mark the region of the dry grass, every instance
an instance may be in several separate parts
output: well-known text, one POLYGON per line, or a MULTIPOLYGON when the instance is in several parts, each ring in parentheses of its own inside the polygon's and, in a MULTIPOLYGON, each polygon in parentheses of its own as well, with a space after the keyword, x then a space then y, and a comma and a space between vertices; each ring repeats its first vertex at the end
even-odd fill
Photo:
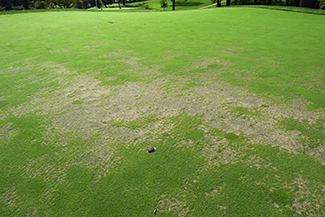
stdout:
POLYGON ((186 214, 190 211, 185 202, 178 200, 177 198, 168 196, 169 195, 162 194, 161 197, 162 198, 158 203, 157 207, 158 211, 164 212, 168 212, 172 211, 177 213, 178 216, 186 216, 186 214))
MULTIPOLYGON (((73 151, 69 159, 60 160, 60 165, 45 161, 50 156, 43 156, 33 159, 26 165, 22 166, 27 176, 49 178, 48 174, 57 179, 57 185, 65 181, 65 166, 73 164, 80 164, 96 170, 95 175, 96 181, 109 174, 112 168, 120 163, 120 157, 116 155, 117 144, 128 147, 132 144, 136 146, 146 141, 161 141, 161 135, 169 135, 176 126, 169 120, 183 113, 190 115, 200 115, 203 122, 198 129, 203 130, 205 138, 211 142, 204 144, 200 154, 206 158, 206 163, 200 170, 207 170, 214 165, 242 163, 253 165, 258 168, 262 167, 276 171, 277 169, 267 160, 254 155, 246 155, 243 150, 250 147, 243 145, 240 149, 232 147, 230 140, 210 134, 210 130, 215 128, 227 133, 232 133, 244 137, 243 142, 249 144, 270 144, 294 154, 306 149, 301 142, 302 135, 297 131, 287 131, 279 127, 279 123, 283 118, 308 119, 312 124, 314 120, 324 117, 322 111, 311 111, 305 108, 304 102, 300 101, 288 102, 285 106, 272 103, 243 88, 230 86, 215 79, 209 71, 188 77, 169 75, 147 81, 128 82, 117 86, 103 86, 100 81, 89 75, 79 75, 75 72, 71 72, 61 65, 47 62, 34 66, 52 71, 54 77, 47 80, 56 79, 63 86, 46 96, 43 92, 38 95, 33 96, 29 102, 11 109, 14 115, 20 116, 36 110, 38 114, 47 114, 52 123, 47 126, 47 137, 53 140, 65 150, 69 150, 67 139, 73 136, 87 139, 94 135, 100 136, 82 148, 73 151), (150 117, 155 117, 154 121, 138 127, 131 127, 127 124, 150 117), (198 85, 183 87, 194 80, 198 85), (63 75, 69 78, 57 77, 55 75, 63 75)), ((306 185, 300 175, 295 182, 299 187, 292 206, 287 206, 299 213, 305 213, 309 216, 313 216, 313 212, 324 202, 324 189, 320 192, 315 188, 306 185)), ((184 200, 163 194, 157 206, 159 212, 175 212, 179 216, 186 216, 190 211, 184 200)), ((141 58, 130 58, 123 61, 146 75, 159 75, 155 68, 145 68, 139 62, 141 58)), ((218 59, 211 58, 198 61, 192 64, 193 69, 206 68, 211 64, 220 63, 218 59)), ((309 154, 322 163, 325 164, 324 149, 320 147, 308 150, 309 154)), ((15 133, 7 122, 0 130, 0 139, 10 139, 15 133)), ((14 191, 7 192, 1 195, 1 200, 5 200, 10 206, 15 205, 14 198, 14 191)), ((222 191, 222 187, 206 193, 206 197, 216 197, 222 191)), ((195 143, 191 140, 173 145, 177 147, 191 147, 195 143)), ((218 209, 223 210, 227 209, 227 204, 219 204, 218 209)), ((57 153, 57 159, 63 158, 63 153, 57 153)), ((261 180, 257 185, 265 185, 265 180, 261 180)), ((139 145, 138 149, 142 152, 146 148, 139 145)), ((2 113, 0 118, 4 119, 6 115, 2 113)), ((274 202, 274 207, 281 207, 274 202)), ((199 178, 192 181, 199 182, 199 178)))
POLYGON ((7 190, 1 195, 0 196, 0 201, 1 201, 9 205, 10 206, 16 206, 15 200, 17 196, 17 195, 14 188, 11 188, 7 190))
MULTIPOLYGON (((130 141, 138 138, 140 142, 150 138, 155 138, 159 134, 166 132, 174 126, 165 126, 164 118, 177 116, 181 111, 191 115, 202 114, 205 122, 206 132, 211 127, 222 129, 227 133, 243 134, 248 138, 247 142, 254 143, 270 144, 284 149, 295 154, 303 147, 299 142, 299 132, 280 129, 278 123, 283 118, 288 117, 296 119, 307 119, 312 121, 323 116, 323 112, 316 112, 305 109, 303 102, 299 101, 288 102, 286 106, 274 104, 240 87, 233 87, 214 79, 209 72, 187 78, 169 75, 161 78, 157 78, 149 83, 143 81, 131 82, 117 86, 102 86, 100 81, 88 75, 80 75, 70 71, 58 64, 48 62, 33 66, 50 70, 55 74, 63 74, 70 75, 69 79, 57 78, 64 87, 53 92, 51 97, 43 97, 33 96, 30 102, 12 109, 15 115, 19 116, 27 112, 36 110, 44 114, 49 114, 53 124, 48 128, 54 128, 61 132, 68 132, 86 138, 93 133, 98 133, 111 141, 120 140, 130 141), (126 127, 116 127, 106 124, 112 121, 130 121, 152 115, 158 116, 158 120, 148 128, 142 129, 130 129, 126 127), (250 111, 255 111, 262 115, 247 114, 241 115, 231 112, 231 108, 246 108, 250 111), (194 79, 201 86, 192 86, 185 90, 180 88, 190 80, 194 79), (81 104, 74 104, 77 100, 81 104)), ((141 63, 141 58, 135 57, 131 58, 123 58, 123 62, 133 67, 135 72, 141 71, 145 73, 144 67, 141 63)), ((203 59, 198 58, 197 62, 193 63, 193 68, 208 68, 209 65, 221 62, 214 58, 203 59)), ((225 150, 218 154, 222 162, 232 161, 234 154, 234 150, 225 150)), ((324 160, 321 154, 322 150, 313 149, 309 152, 324 164, 324 160)), ((228 146, 225 142, 219 141, 212 147, 207 147, 213 154, 215 147, 228 146)), ((1 128, 2 135, 10 136, 8 124, 1 128)), ((128 52, 109 53, 113 56, 121 56, 129 55, 128 52)), ((151 68, 149 74, 156 70, 151 68)), ((88 147, 95 152, 94 147, 88 147)), ((97 155, 96 159, 103 159, 97 155)), ((159 74, 157 71, 152 74, 159 74)))
POLYGON ((297 176, 294 182, 294 184, 298 186, 298 190, 295 193, 294 202, 290 208, 296 210, 297 213, 302 214, 302 213, 306 215, 307 216, 324 216, 325 212, 323 210, 321 213, 319 209, 321 205, 325 203, 325 187, 324 183, 312 183, 311 185, 310 181, 306 181, 300 174, 297 174, 297 176))

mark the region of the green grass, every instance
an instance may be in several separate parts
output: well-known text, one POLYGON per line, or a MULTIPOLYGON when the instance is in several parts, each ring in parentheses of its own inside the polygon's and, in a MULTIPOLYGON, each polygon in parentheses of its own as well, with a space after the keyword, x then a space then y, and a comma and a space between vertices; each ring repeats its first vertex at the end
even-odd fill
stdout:
MULTIPOLYGON (((305 27, 301 26, 307 14, 288 14, 288 18, 283 17, 281 11, 268 12, 264 10, 256 10, 256 14, 270 13, 255 23, 250 22, 250 17, 245 14, 237 16, 241 9, 235 9, 225 8, 218 18, 226 22, 217 22, 211 17, 215 11, 207 10, 203 12, 197 11, 191 13, 180 12, 186 21, 185 26, 179 30, 181 24, 169 25, 174 14, 158 14, 137 16, 130 23, 130 27, 123 31, 119 31, 132 14, 115 15, 115 20, 105 19, 106 15, 102 15, 104 20, 100 20, 95 24, 84 18, 75 21, 71 16, 76 13, 65 13, 61 16, 68 24, 57 32, 61 22, 52 23, 50 27, 46 26, 37 26, 32 23, 26 24, 26 28, 31 28, 34 32, 27 33, 29 38, 9 44, 3 46, 4 52, 15 50, 15 59, 25 58, 27 54, 33 56, 41 55, 37 61, 56 61, 80 72, 93 70, 101 73, 97 76, 106 84, 121 84, 125 81, 130 81, 138 79, 130 74, 121 73, 117 76, 117 72, 129 66, 124 63, 113 61, 116 57, 106 63, 105 53, 112 50, 121 49, 127 50, 131 46, 133 56, 150 57, 155 58, 154 63, 160 63, 163 56, 171 54, 175 57, 164 62, 165 67, 163 71, 167 73, 186 73, 182 71, 189 66, 194 57, 190 52, 195 52, 197 56, 216 56, 222 60, 226 60, 232 63, 227 70, 221 70, 217 77, 233 84, 244 85, 248 88, 263 95, 283 96, 288 99, 301 95, 317 107, 323 107, 325 102, 322 87, 324 80, 324 74, 318 72, 323 71, 322 46, 319 42, 322 30, 322 17, 313 17, 313 22, 321 24, 313 27, 309 24, 305 27), (42 35, 52 34, 56 37, 43 42, 41 38, 32 38, 37 34, 42 35), (102 45, 92 42, 87 42, 87 37, 103 37, 102 45), (149 29, 146 35, 135 41, 132 34, 136 34, 149 29), (153 16, 156 21, 145 23, 149 16, 153 16), (73 32, 69 41, 65 39, 68 32, 73 32), (185 43, 173 44, 172 40, 181 40, 185 43), (237 17, 241 17, 244 26, 237 22, 237 17), (115 74, 113 81, 104 79, 115 74), (68 52, 59 51, 63 45, 68 52), (159 23, 160 17, 164 17, 165 22, 159 23), (35 50, 32 46, 36 43, 40 45, 35 50), (232 13, 233 17, 228 17, 226 13, 232 13), (82 33, 90 28, 94 31, 82 33), (44 55, 43 50, 52 51, 44 55), (269 19, 272 19, 272 24, 268 25, 269 19), (234 49, 227 52, 227 47, 234 49), (86 51, 90 55, 83 55, 86 51), (174 32, 179 32, 174 37, 174 32), (182 51, 179 55, 176 51, 182 51), (146 50, 145 54, 140 51, 146 50), (240 34, 243 37, 237 38, 240 34), (311 46, 318 43, 318 46, 311 46), (20 49, 21 45, 25 49, 20 49)), ((8 63, 7 68, 11 67, 10 61, 5 60, 13 57, 10 53, 2 58, 8 63)), ((43 22, 49 22, 56 13, 49 13, 43 22)), ((11 25, 8 17, 3 17, 5 25, 11 25)), ((32 16, 36 20, 44 13, 39 13, 32 16)), ((13 32, 2 36, 14 37, 13 32)), ((95 16, 91 13, 85 13, 89 16, 95 16)), ((29 16, 23 14, 19 16, 29 16)))
POLYGON ((304 136, 304 143, 311 144, 316 147, 322 147, 325 145, 324 130, 325 130, 324 123, 324 119, 320 119, 315 121, 315 123, 309 123, 309 121, 305 119, 301 120, 294 119, 290 118, 286 118, 279 123, 287 130, 297 130, 300 134, 304 136), (310 140, 313 142, 308 142, 308 140, 310 140))
POLYGON ((248 116, 262 116, 262 112, 256 109, 250 109, 246 107, 243 107, 239 106, 237 107, 230 107, 229 109, 230 113, 239 117, 246 118, 248 116))
POLYGON ((83 104, 83 101, 81 100, 76 100, 71 103, 73 104, 83 104))
POLYGON ((156 207, 160 216, 321 216, 325 214, 324 120, 325 94, 325 44, 321 42, 325 31, 325 17, 306 13, 298 13, 249 7, 238 7, 198 10, 191 10, 199 5, 190 0, 177 7, 185 11, 158 13, 111 13, 101 12, 98 19, 95 13, 76 10, 36 13, 0 14, 0 213, 4 216, 151 216, 156 207), (156 152, 148 154, 148 147, 159 147, 156 152))

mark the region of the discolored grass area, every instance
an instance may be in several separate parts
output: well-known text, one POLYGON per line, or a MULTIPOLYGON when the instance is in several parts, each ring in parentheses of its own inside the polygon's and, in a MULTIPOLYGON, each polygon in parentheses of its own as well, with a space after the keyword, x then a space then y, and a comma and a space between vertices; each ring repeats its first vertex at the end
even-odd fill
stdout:
POLYGON ((242 7, 238 8, 170 13, 101 13, 98 21, 93 13, 71 12, 1 15, 0 39, 0 91, 0 213, 6 216, 150 216, 157 207, 159 216, 321 216, 325 215, 324 100, 324 46, 317 37, 324 32, 324 18, 320 16, 242 7), (146 151, 150 147, 158 147, 157 151, 150 154, 146 151))

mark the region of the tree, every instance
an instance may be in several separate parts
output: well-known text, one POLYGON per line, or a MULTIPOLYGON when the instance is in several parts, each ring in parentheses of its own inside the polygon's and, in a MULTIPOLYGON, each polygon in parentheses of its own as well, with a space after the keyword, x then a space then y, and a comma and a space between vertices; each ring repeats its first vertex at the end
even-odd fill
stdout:
POLYGON ((25 9, 29 9, 28 4, 28 0, 24 0, 25 4, 25 9))
POLYGON ((74 7, 77 2, 76 0, 47 0, 46 2, 48 5, 53 4, 60 7, 61 8, 70 8, 74 7))
POLYGON ((172 0, 172 4, 173 2, 172 6, 172 10, 175 10, 175 0, 172 0))
MULTIPOLYGON (((221 7, 221 3, 220 0, 211 0, 211 1, 213 4, 217 2, 217 7, 221 7)), ((229 0, 227 0, 227 1, 228 1, 229 0)))
POLYGON ((0 5, 2 5, 6 10, 10 10, 13 7, 18 6, 22 6, 20 7, 23 8, 27 8, 25 9, 29 8, 28 5, 28 1, 26 0, 0 0, 0 5), (24 7, 21 5, 25 5, 25 7, 24 7))
POLYGON ((121 8, 120 4, 123 3, 121 4, 125 5, 125 0, 118 0, 117 3, 118 1, 118 6, 121 10, 121 8))
POLYGON ((113 1, 111 0, 102 0, 102 1, 106 9, 107 7, 107 5, 109 5, 113 4, 113 1))
POLYGON ((46 8, 46 3, 43 1, 39 1, 35 3, 35 8, 38 9, 46 9, 47 7, 46 8))
POLYGON ((161 8, 163 8, 165 12, 165 8, 168 6, 167 0, 161 0, 160 2, 161 8))
POLYGON ((315 8, 316 8, 316 6, 317 0, 300 0, 299 7, 315 8))

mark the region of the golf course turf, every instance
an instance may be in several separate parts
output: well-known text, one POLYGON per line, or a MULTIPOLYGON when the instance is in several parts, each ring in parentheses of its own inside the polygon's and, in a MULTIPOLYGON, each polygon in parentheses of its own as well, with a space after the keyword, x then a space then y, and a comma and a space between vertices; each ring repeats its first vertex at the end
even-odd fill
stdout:
POLYGON ((325 216, 325 51, 325 16, 248 7, 228 7, 198 10, 155 12, 100 12, 98 20, 95 11, 64 11, 36 13, 0 14, 0 216, 152 216, 155 208, 159 216, 325 216), (146 151, 149 147, 159 147, 153 154, 146 151))

